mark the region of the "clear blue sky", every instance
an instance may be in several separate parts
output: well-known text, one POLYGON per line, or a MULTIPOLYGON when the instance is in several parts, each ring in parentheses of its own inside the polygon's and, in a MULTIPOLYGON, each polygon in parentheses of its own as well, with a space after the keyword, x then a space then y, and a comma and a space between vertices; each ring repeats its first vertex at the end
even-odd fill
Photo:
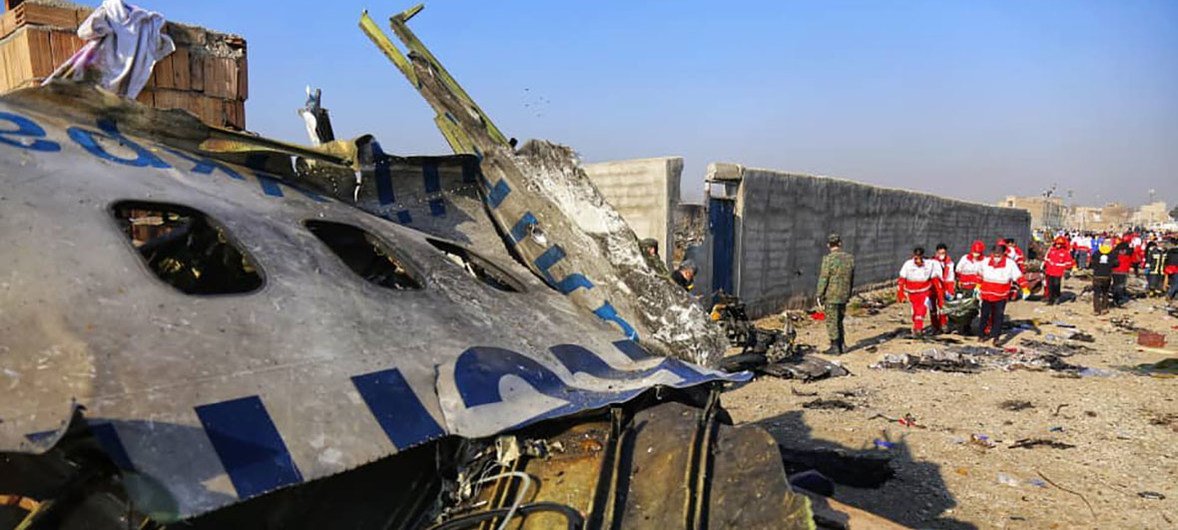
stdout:
MULTIPOLYGON (((507 134, 520 138, 545 138, 575 146, 588 161, 667 155, 685 156, 684 195, 699 196, 706 163, 716 161, 834 176, 988 202, 1007 194, 1035 194, 1055 184, 1084 202, 1144 202, 1151 187, 1161 199, 1178 203, 1178 0, 1011 1, 541 1, 434 0, 410 23, 414 29, 507 134)), ((449 151, 433 125, 431 110, 357 28, 358 15, 366 7, 381 24, 413 1, 141 0, 140 4, 176 20, 243 34, 248 41, 251 91, 246 113, 250 128, 284 140, 307 141, 295 109, 302 105, 305 84, 322 87, 339 136, 374 133, 388 150, 403 154, 442 153, 449 151)))

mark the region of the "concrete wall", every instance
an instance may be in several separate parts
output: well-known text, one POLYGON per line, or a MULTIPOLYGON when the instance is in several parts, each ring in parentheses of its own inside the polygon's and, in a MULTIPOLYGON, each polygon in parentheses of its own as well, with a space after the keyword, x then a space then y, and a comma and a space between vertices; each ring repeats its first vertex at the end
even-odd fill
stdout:
POLYGON ((674 240, 674 214, 680 199, 680 181, 684 160, 680 157, 660 157, 587 164, 583 165, 585 172, 607 200, 622 216, 639 238, 653 238, 659 241, 660 255, 669 267, 674 240))
POLYGON ((908 191, 876 187, 840 179, 799 175, 727 164, 709 165, 709 180, 738 180, 735 288, 754 317, 811 303, 822 258, 826 251, 826 235, 834 231, 842 235, 845 249, 856 255, 856 286, 892 281, 913 247, 921 244, 931 253, 938 242, 947 243, 955 260, 978 238, 990 245, 999 237, 1013 237, 1024 247, 1030 240, 1030 216, 1025 210, 995 207, 908 191))

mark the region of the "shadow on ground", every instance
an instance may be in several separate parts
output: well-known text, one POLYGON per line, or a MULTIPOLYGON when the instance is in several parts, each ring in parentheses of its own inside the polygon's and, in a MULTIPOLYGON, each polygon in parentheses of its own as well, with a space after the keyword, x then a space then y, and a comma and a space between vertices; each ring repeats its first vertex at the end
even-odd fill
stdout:
POLYGON ((955 530, 978 529, 975 525, 947 517, 944 512, 958 505, 943 480, 940 465, 915 459, 904 439, 881 440, 887 449, 872 447, 847 447, 831 441, 813 438, 801 411, 791 411, 756 422, 774 436, 780 446, 787 470, 791 474, 814 469, 836 482, 834 498, 910 527, 955 530))

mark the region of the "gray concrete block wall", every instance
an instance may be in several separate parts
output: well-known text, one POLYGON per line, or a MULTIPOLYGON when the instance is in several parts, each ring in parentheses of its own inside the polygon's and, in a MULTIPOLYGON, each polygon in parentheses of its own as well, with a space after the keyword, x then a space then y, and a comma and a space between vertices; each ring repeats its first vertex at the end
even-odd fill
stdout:
POLYGON ((684 160, 680 157, 658 157, 587 164, 583 166, 590 179, 610 204, 617 210, 639 238, 653 238, 659 241, 660 254, 669 267, 673 240, 674 214, 680 199, 680 181, 684 160))
POLYGON ((955 261, 978 238, 990 245, 999 237, 1013 237, 1026 247, 1030 237, 1030 216, 1025 210, 995 207, 909 191, 876 187, 840 179, 793 174, 761 169, 739 168, 741 184, 737 200, 737 237, 734 278, 737 291, 753 315, 764 315, 789 307, 801 307, 811 302, 828 233, 841 233, 845 248, 856 256, 856 286, 893 281, 903 261, 909 257, 913 246, 922 245, 931 253, 938 242, 946 242, 955 261))

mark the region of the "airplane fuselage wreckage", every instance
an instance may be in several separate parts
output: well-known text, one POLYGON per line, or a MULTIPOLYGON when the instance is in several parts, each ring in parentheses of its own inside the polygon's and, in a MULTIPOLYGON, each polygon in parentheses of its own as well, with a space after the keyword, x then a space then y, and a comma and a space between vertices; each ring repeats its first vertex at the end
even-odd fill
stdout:
POLYGON ((403 56, 365 14, 361 26, 438 112, 437 123, 457 154, 445 157, 398 157, 385 153, 371 136, 304 147, 206 126, 186 112, 155 110, 84 84, 54 83, 0 97, 0 494, 0 528, 815 528, 808 499, 789 488, 775 441, 756 426, 734 427, 719 404, 720 387, 750 378, 706 368, 722 353, 722 339, 697 305, 640 257, 636 237, 586 178, 567 148, 534 141, 516 150, 404 25, 419 7, 391 18, 393 31, 410 50, 403 56))

